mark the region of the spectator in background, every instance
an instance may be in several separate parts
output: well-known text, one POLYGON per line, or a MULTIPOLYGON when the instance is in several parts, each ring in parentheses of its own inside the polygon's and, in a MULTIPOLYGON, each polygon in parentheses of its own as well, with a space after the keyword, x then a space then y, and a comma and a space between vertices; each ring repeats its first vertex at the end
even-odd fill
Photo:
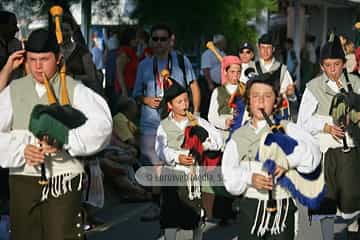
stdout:
POLYGON ((78 43, 73 40, 73 36, 74 30, 78 26, 74 26, 74 21, 71 16, 65 15, 63 17, 62 29, 63 35, 63 43, 61 46, 61 51, 65 59, 66 67, 67 74, 71 76, 75 79, 80 80, 86 86, 90 88, 101 95, 103 94, 103 90, 101 84, 99 80, 96 72, 96 68, 92 60, 91 54, 87 48, 78 43))
POLYGON ((121 95, 125 97, 132 96, 132 92, 134 87, 138 62, 138 58, 136 54, 137 42, 136 33, 136 29, 129 27, 123 31, 120 40, 120 47, 117 54, 116 61, 116 79, 114 85, 116 94, 121 95))
POLYGON ((106 176, 104 177, 110 177, 116 188, 121 191, 121 196, 127 200, 150 200, 150 194, 146 192, 143 188, 137 185, 135 181, 134 171, 134 167, 139 165, 138 160, 138 149, 139 144, 138 129, 135 123, 138 113, 136 104, 134 100, 128 98, 120 97, 117 106, 117 112, 113 119, 113 132, 111 144, 104 155, 104 159, 102 167, 106 176))
POLYGON ((115 110, 114 101, 116 100, 114 87, 116 76, 116 64, 117 50, 119 46, 119 42, 117 32, 114 30, 109 30, 108 33, 104 30, 105 48, 105 52, 104 56, 105 60, 105 95, 107 99, 109 105, 113 115, 114 113, 114 108, 115 110))
POLYGON ((149 33, 145 31, 146 30, 140 28, 137 32, 137 39, 138 43, 137 48, 137 55, 139 59, 139 62, 143 60, 143 59, 147 57, 152 56, 153 53, 151 48, 149 46, 149 41, 150 37, 149 33))
MULTIPOLYGON (((19 30, 17 26, 17 20, 16 16, 12 12, 4 11, 0 11, 0 71, 6 63, 9 56, 16 51, 21 50, 22 48, 21 42, 14 36, 19 30)), ((22 68, 20 68, 13 71, 10 77, 10 80, 16 79, 22 77, 24 73, 22 68)))
MULTIPOLYGON (((210 101, 211 92, 212 92, 214 88, 221 85, 221 63, 210 49, 206 49, 203 53, 201 57, 201 68, 199 80, 199 85, 201 92, 202 99, 201 102, 201 117, 207 119, 208 112, 210 101)), ((221 56, 225 56, 226 40, 224 36, 220 34, 215 34, 213 37, 213 42, 217 50, 221 56)))
MULTIPOLYGON (((210 49, 208 49, 202 54, 201 59, 201 66, 202 74, 205 78, 207 82, 209 91, 210 90, 211 92, 216 86, 220 86, 221 84, 221 63, 210 49)), ((224 36, 220 34, 215 34, 213 37, 213 42, 217 50, 220 54, 220 55, 225 56, 226 42, 226 40, 224 36)))
POLYGON ((103 73, 102 71, 104 67, 103 55, 103 51, 102 50, 99 46, 99 42, 94 39, 91 44, 92 45, 91 49, 92 59, 95 65, 97 72, 97 77, 99 80, 101 84, 101 87, 103 84, 103 73))
POLYGON ((297 57, 294 48, 294 43, 292 39, 291 38, 287 38, 286 43, 286 48, 287 52, 286 63, 287 68, 293 80, 296 80, 296 74, 298 63, 297 57))
MULTIPOLYGON (((10 54, 16 50, 19 50, 20 47, 13 48, 10 46, 10 42, 16 41, 15 36, 16 32, 19 30, 17 26, 17 20, 16 15, 12 13, 7 11, 0 11, 0 72, 4 68, 9 58, 10 54)), ((8 214, 9 189, 9 185, 8 178, 9 178, 8 169, 0 168, 0 216, 3 214, 8 214)), ((6 79, 1 79, 1 84, 2 88, 12 79, 17 78, 21 76, 18 72, 22 72, 21 70, 17 70, 11 69, 10 73, 6 77, 6 79)), ((23 53, 20 55, 23 56, 23 53)))
POLYGON ((343 46, 343 47, 345 54, 346 62, 345 67, 346 65, 347 72, 351 73, 355 71, 356 71, 357 65, 356 57, 355 54, 355 50, 353 42, 348 39, 347 38, 343 46))
POLYGON ((307 35, 306 38, 306 42, 304 47, 302 48, 300 56, 301 61, 300 62, 300 90, 301 96, 304 91, 305 91, 306 85, 316 74, 316 70, 315 69, 317 61, 317 55, 316 53, 314 44, 315 40, 315 36, 311 35, 307 35))

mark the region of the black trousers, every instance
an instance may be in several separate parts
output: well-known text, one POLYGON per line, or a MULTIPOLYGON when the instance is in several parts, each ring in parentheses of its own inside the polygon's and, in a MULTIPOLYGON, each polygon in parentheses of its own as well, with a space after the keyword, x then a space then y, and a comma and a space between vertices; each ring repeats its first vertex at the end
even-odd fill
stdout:
POLYGON ((67 240, 84 239, 82 221, 83 218, 80 209, 81 191, 77 191, 77 187, 81 177, 77 177, 72 180, 72 191, 62 195, 57 198, 52 197, 50 193, 47 200, 43 202, 39 202, 41 196, 42 188, 38 183, 39 177, 25 176, 16 176, 10 176, 10 202, 11 236, 13 240, 67 240))
MULTIPOLYGON (((279 234, 273 235, 268 231, 262 236, 257 236, 257 228, 254 232, 254 234, 250 234, 256 217, 258 202, 259 201, 255 199, 243 198, 238 201, 239 217, 239 231, 238 240, 290 240, 294 239, 295 235, 294 228, 295 230, 295 213, 297 209, 292 200, 289 198, 289 204, 287 216, 286 221, 286 226, 284 230, 279 234)), ((259 214, 256 226, 259 226, 262 218, 263 208, 263 204, 261 208, 260 206, 259 214)), ((272 213, 270 217, 270 221, 269 228, 271 228, 276 213, 272 213)), ((281 221, 282 222, 284 216, 285 208, 283 199, 283 205, 281 221)))
POLYGON ((330 149, 326 152, 325 157, 325 182, 328 190, 327 194, 327 198, 331 199, 333 203, 335 203, 341 212, 349 214, 360 210, 360 191, 358 191, 358 185, 360 181, 360 161, 359 156, 360 153, 359 148, 352 148, 350 152, 344 153, 340 147, 335 149, 330 149))
POLYGON ((9 193, 9 173, 8 169, 2 168, 0 166, 0 215, 4 214, 8 214, 8 209, 9 193))

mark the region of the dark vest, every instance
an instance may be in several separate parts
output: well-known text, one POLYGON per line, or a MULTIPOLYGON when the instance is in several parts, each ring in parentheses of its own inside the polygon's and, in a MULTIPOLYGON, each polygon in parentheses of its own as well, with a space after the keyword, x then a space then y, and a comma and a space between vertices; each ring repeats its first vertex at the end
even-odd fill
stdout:
POLYGON ((220 115, 227 114, 231 114, 232 112, 232 110, 228 104, 228 102, 231 96, 227 90, 225 86, 226 85, 222 85, 217 88, 218 90, 218 94, 217 99, 219 108, 218 109, 218 114, 220 115))

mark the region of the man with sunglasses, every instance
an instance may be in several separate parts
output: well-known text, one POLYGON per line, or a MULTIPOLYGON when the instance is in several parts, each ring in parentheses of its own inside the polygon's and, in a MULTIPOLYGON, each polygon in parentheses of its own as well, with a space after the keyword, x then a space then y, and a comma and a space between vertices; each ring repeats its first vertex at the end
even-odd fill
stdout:
POLYGON ((251 67, 255 69, 254 58, 255 57, 254 53, 254 49, 252 45, 248 42, 245 42, 241 44, 238 52, 239 57, 241 61, 241 72, 240 81, 244 83, 248 82, 248 78, 245 74, 245 70, 251 67))
MULTIPOLYGON (((162 109, 160 109, 162 97, 164 96, 164 86, 163 78, 160 74, 162 70, 167 69, 170 73, 170 77, 174 79, 192 95, 192 101, 195 113, 199 112, 200 98, 200 92, 192 66, 187 57, 178 55, 177 51, 171 50, 171 39, 172 31, 166 24, 159 24, 153 26, 150 32, 150 43, 153 50, 153 56, 146 58, 139 64, 133 94, 138 103, 141 105, 140 129, 141 137, 140 135, 141 152, 140 161, 143 166, 154 166, 154 171, 159 175, 163 162, 160 161, 155 151, 155 144, 156 132, 160 122, 160 114, 162 109), (183 64, 183 68, 179 65, 183 64)), ((159 212, 158 207, 154 206, 154 211, 141 219, 145 221, 156 220, 159 216, 159 212)), ((155 201, 159 194, 154 188, 152 189, 155 201)))

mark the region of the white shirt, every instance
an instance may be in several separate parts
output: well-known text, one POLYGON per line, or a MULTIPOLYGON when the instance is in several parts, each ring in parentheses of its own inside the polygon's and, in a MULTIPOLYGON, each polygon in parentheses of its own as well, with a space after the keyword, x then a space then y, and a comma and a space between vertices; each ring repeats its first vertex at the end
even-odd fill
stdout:
MULTIPOLYGON (((241 164, 241 159, 240 161, 236 143, 232 138, 226 145, 222 160, 222 172, 224 180, 224 184, 227 191, 234 195, 239 195, 245 192, 247 188, 252 186, 252 177, 254 173, 258 173, 258 170, 262 168, 262 163, 258 161, 251 161, 250 164, 241 164)), ((289 166, 292 168, 297 168, 298 171, 304 173, 309 173, 315 170, 321 159, 321 154, 319 146, 312 136, 298 127, 293 123, 289 122, 287 125, 286 130, 289 136, 297 140, 298 144, 295 148, 293 153, 288 156, 289 166)), ((254 130, 256 134, 259 134, 262 128, 266 126, 265 120, 258 122, 258 128, 253 126, 249 123, 254 130)))
POLYGON ((248 63, 242 63, 241 66, 241 72, 240 81, 246 84, 248 80, 249 80, 247 76, 245 76, 245 72, 248 68, 250 66, 250 62, 248 63))
MULTIPOLYGON (((85 114, 87 121, 81 126, 75 129, 69 130, 68 143, 63 147, 68 151, 71 156, 84 156, 93 154, 103 149, 109 143, 112 130, 112 117, 106 102, 103 98, 92 90, 80 83, 75 86, 74 93, 73 102, 72 106, 85 114)), ((37 140, 30 131, 26 129, 22 130, 11 130, 13 111, 10 93, 10 88, 9 86, 0 92, 0 150, 1 154, 0 163, 0 167, 9 167, 14 168, 23 166, 25 164, 24 149, 27 144, 34 144, 37 140)), ((35 89, 39 97, 43 96, 46 92, 44 85, 40 84, 36 82, 35 89)))
MULTIPOLYGON (((302 128, 309 132, 310 134, 315 135, 323 131, 324 127, 327 122, 325 119, 320 117, 316 115, 315 114, 318 104, 319 104, 317 100, 310 90, 306 88, 303 95, 298 114, 297 124, 302 128)), ((326 83, 330 89, 336 93, 339 93, 339 90, 337 86, 335 81, 329 80, 326 83)))
MULTIPOLYGON (((279 79, 281 80, 280 93, 282 94, 286 92, 288 85, 293 84, 293 80, 290 74, 287 69, 283 75, 283 79, 279 79)), ((261 66, 262 65, 265 69, 266 71, 263 73, 271 71, 270 70, 270 69, 275 62, 276 61, 274 57, 270 63, 265 63, 263 59, 260 59, 261 66)))
MULTIPOLYGON (((223 130, 227 130, 228 129, 226 126, 225 122, 227 119, 232 118, 232 114, 224 114, 220 115, 218 112, 219 105, 218 102, 218 88, 217 88, 212 92, 209 108, 208 117, 208 121, 213 125, 218 128, 223 130)), ((237 89, 238 85, 228 84, 226 84, 225 87, 229 94, 232 95, 237 89)))
MULTIPOLYGON (((168 147, 167 142, 167 134, 161 124, 160 124, 157 130, 156 140, 155 145, 155 150, 157 155, 159 156, 160 160, 165 161, 167 165, 175 165, 179 163, 179 154, 188 154, 188 150, 184 150, 178 151, 168 147)), ((222 148, 223 140, 219 131, 216 129, 205 120, 199 117, 197 117, 198 124, 204 128, 205 128, 209 135, 203 144, 204 150, 219 150, 222 148)), ((170 112, 169 117, 183 132, 188 125, 188 120, 186 119, 182 121, 176 121, 172 116, 170 112)))
POLYGON ((309 57, 309 61, 314 64, 316 64, 316 51, 314 45, 312 43, 308 42, 307 44, 306 42, 306 50, 308 51, 309 57))

